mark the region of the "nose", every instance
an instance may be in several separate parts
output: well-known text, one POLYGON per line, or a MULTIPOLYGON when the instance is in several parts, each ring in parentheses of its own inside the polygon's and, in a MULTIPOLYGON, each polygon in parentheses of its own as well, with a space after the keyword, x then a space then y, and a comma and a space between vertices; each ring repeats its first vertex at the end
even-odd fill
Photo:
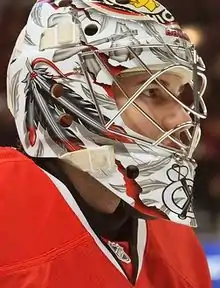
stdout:
POLYGON ((165 131, 168 131, 186 122, 191 122, 192 120, 191 118, 185 109, 179 104, 175 102, 174 104, 174 102, 166 109, 166 113, 164 113, 164 117, 162 119, 162 126, 165 131))

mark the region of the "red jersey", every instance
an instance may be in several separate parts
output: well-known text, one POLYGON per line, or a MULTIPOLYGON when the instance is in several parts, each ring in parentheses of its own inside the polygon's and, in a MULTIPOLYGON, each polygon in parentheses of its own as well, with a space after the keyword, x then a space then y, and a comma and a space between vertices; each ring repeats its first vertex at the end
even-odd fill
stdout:
MULTIPOLYGON (((128 280, 121 265, 112 255, 101 240, 96 236, 70 192, 62 182, 40 168, 32 161, 13 149, 3 147, 0 151, 0 217, 1 221, 0 230, 0 287, 5 288, 111 288, 208 288, 212 286, 206 260, 204 254, 196 237, 190 228, 163 220, 154 220, 146 222, 140 218, 137 231, 138 270, 136 282, 133 286, 128 280)), ((114 243, 113 249, 121 246, 114 243)), ((123 265, 129 262, 127 258, 123 265)))

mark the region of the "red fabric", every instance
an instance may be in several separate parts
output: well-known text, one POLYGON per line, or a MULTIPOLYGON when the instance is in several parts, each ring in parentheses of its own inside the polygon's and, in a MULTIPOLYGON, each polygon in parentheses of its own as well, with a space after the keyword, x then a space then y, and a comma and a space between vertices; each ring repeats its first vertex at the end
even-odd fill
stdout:
POLYGON ((67 204, 53 183, 34 163, 15 150, 3 148, 0 152, 0 215, 1 222, 0 227, 0 287, 7 288, 111 288, 127 288, 131 287, 142 288, 207 288, 211 287, 207 264, 203 253, 193 231, 189 228, 168 222, 164 220, 157 220, 148 222, 148 240, 144 260, 140 274, 135 286, 132 286, 102 252, 93 239, 67 204))

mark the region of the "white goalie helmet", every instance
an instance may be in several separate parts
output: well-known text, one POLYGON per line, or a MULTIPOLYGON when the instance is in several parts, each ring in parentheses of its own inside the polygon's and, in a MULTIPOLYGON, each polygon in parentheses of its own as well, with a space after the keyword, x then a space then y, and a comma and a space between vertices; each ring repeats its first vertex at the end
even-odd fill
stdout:
POLYGON ((152 215, 183 224, 195 227, 196 223, 192 202, 193 198, 192 188, 196 164, 192 157, 200 137, 200 120, 206 118, 206 109, 203 98, 206 87, 205 67, 202 60, 184 32, 180 28, 169 11, 156 0, 73 0, 67 1, 38 0, 30 14, 26 25, 18 38, 8 67, 7 80, 7 92, 8 106, 15 119, 21 143, 26 153, 32 157, 44 157, 59 158, 80 169, 86 171, 107 188, 144 215, 152 215), (189 116, 189 120, 167 130, 139 104, 138 99, 153 82, 164 92, 170 100, 178 104, 189 116), (123 116, 131 107, 157 129, 157 138, 141 134, 126 122, 123 116), (187 87, 187 99, 178 97, 160 78, 167 73, 177 75, 187 87), (131 95, 119 81, 131 75, 145 75, 149 75, 131 95), (117 104, 115 91, 119 91, 124 99, 123 106, 117 104), (167 145, 168 142, 175 145, 167 145))

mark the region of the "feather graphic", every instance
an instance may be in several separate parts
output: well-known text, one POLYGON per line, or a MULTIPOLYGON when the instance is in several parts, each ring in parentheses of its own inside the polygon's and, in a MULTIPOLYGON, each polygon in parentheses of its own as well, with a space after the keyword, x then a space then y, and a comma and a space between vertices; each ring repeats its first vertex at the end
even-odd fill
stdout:
POLYGON ((169 164, 172 159, 171 158, 171 157, 162 158, 158 157, 158 159, 153 161, 147 162, 149 163, 139 164, 137 165, 141 176, 145 176, 145 177, 149 176, 158 171, 162 169, 167 165, 169 164))
POLYGON ((31 46, 35 46, 35 43, 31 40, 30 36, 27 31, 27 29, 25 32, 24 43, 31 46))
POLYGON ((170 63, 174 63, 174 64, 176 63, 176 59, 173 54, 174 53, 170 53, 170 51, 164 48, 158 48, 154 47, 156 48, 150 48, 151 52, 158 57, 161 61, 170 63))
POLYGON ((164 189, 167 185, 166 183, 156 180, 147 180, 147 179, 142 181, 138 181, 138 183, 142 188, 141 196, 143 194, 147 194, 155 190, 160 189, 164 189))
MULTIPOLYGON (((112 98, 108 97, 105 95, 100 93, 94 92, 97 102, 99 105, 109 110, 113 110, 117 109, 115 102, 112 98)), ((86 96, 92 100, 90 91, 83 85, 81 85, 82 89, 86 96)))
POLYGON ((143 198, 142 203, 147 206, 151 206, 158 203, 159 202, 153 199, 144 199, 143 198))
POLYGON ((45 129, 53 140, 55 142, 63 147, 68 151, 72 151, 80 149, 83 144, 76 136, 75 134, 68 131, 63 127, 62 127, 58 121, 63 114, 62 107, 54 101, 53 97, 51 96, 50 89, 52 82, 55 82, 50 74, 47 73, 45 68, 33 68, 27 59, 26 64, 29 71, 26 77, 23 81, 23 83, 26 83, 25 91, 26 99, 25 112, 26 110, 25 124, 27 131, 27 135, 28 141, 31 146, 35 145, 37 139, 37 135, 36 131, 39 124, 45 129))
MULTIPOLYGON (((166 187, 167 185, 166 183, 154 180, 145 180, 143 181, 137 181, 138 185, 142 188, 141 194, 139 195, 142 195, 141 198, 145 199, 144 196, 144 194, 147 194, 153 191, 158 189, 162 189, 166 187)), ((121 193, 126 193, 126 187, 122 185, 111 185, 113 188, 121 193)))
POLYGON ((36 154, 36 157, 41 157, 44 153, 44 147, 42 142, 40 141, 39 140, 38 147, 36 154))
POLYGON ((35 24, 40 27, 43 27, 41 20, 41 16, 43 3, 36 3, 33 7, 33 8, 30 15, 32 18, 35 24))
POLYGON ((18 110, 18 99, 19 95, 18 92, 19 80, 20 74, 22 69, 21 69, 17 72, 16 73, 11 80, 11 92, 10 90, 11 100, 12 110, 15 117, 16 117, 18 110))
POLYGON ((125 194, 127 190, 125 185, 118 185, 110 184, 112 188, 119 192, 124 194, 124 192, 125 194))
POLYGON ((28 98, 27 96, 25 111, 26 111, 26 115, 25 119, 26 123, 26 127, 29 132, 29 141, 31 145, 31 146, 35 146, 34 145, 36 141, 36 125, 34 117, 34 101, 32 96, 30 94, 28 98))
POLYGON ((47 25, 49 27, 53 27, 60 23, 63 20, 67 18, 71 18, 71 16, 69 12, 67 13, 57 13, 53 14, 48 18, 47 25))
POLYGON ((109 21, 109 17, 104 14, 103 13, 102 18, 100 22, 100 29, 99 33, 102 33, 100 32, 104 31, 105 28, 108 27, 109 21))
POLYGON ((148 35, 149 35, 154 39, 156 39, 159 43, 164 44, 165 44, 164 41, 163 37, 161 36, 159 31, 156 28, 154 24, 149 21, 142 21, 144 22, 140 24, 143 25, 146 30, 148 35))
POLYGON ((61 77, 65 78, 65 76, 54 63, 47 59, 43 58, 36 58, 31 64, 27 59, 26 64, 29 72, 23 82, 27 84, 25 88, 26 102, 26 126, 28 133, 28 142, 33 146, 36 142, 36 132, 39 123, 45 129, 53 140, 59 145, 66 147, 70 145, 68 149, 72 150, 81 148, 82 142, 69 127, 73 123, 78 123, 86 127, 90 131, 99 135, 105 137, 122 142, 125 141, 130 141, 121 127, 113 124, 108 132, 102 122, 103 119, 106 124, 109 120, 105 115, 102 115, 102 119, 99 111, 93 102, 85 99, 69 87, 63 84, 59 84, 49 72, 47 72, 47 68, 39 67, 39 64, 50 65, 61 77), (66 123, 67 122, 71 121, 68 127, 61 125, 66 123), (64 117, 65 122, 61 121, 64 117))

